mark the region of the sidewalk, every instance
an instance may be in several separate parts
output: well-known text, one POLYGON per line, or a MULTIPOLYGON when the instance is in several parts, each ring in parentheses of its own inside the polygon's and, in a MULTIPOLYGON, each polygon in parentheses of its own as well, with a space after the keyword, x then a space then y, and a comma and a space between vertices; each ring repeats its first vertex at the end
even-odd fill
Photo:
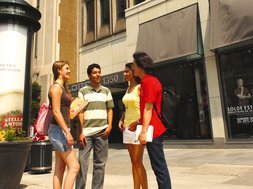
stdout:
MULTIPOLYGON (((165 149, 166 157, 172 181, 173 189, 253 189, 253 181, 252 177, 253 173, 253 149, 165 149)), ((127 150, 123 147, 111 147, 109 150, 109 157, 107 162, 104 189, 132 189, 133 185, 131 171, 131 165, 127 150)), ((41 174, 30 174, 26 171, 23 175, 19 189, 52 189, 52 180, 53 170, 51 173, 41 174)), ((149 163, 147 152, 145 150, 144 162, 148 177, 149 189, 156 189, 157 187, 155 177, 149 163)), ((91 189, 92 163, 89 168, 87 189, 91 189)), ((53 158, 53 169, 54 167, 54 156, 53 158)))

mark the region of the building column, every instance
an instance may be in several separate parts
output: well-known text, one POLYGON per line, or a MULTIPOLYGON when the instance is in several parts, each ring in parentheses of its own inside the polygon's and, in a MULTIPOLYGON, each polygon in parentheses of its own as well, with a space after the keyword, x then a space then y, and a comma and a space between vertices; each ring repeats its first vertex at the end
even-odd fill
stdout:
POLYGON ((215 56, 214 54, 213 56, 207 57, 205 59, 206 69, 207 79, 207 83, 209 95, 210 112, 211 118, 211 128, 213 139, 215 145, 224 145, 226 140, 225 130, 225 126, 223 116, 222 110, 221 93, 219 86, 218 74, 216 61, 215 56))

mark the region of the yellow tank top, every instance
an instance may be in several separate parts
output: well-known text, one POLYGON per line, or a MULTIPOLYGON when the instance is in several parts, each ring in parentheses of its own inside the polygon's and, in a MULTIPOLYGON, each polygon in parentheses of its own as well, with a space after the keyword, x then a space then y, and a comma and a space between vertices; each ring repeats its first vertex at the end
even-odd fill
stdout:
POLYGON ((125 114, 124 127, 128 127, 130 124, 134 122, 140 118, 140 112, 139 103, 140 99, 138 92, 138 87, 140 87, 140 85, 137 85, 130 94, 128 91, 128 88, 122 100, 125 106, 125 114))

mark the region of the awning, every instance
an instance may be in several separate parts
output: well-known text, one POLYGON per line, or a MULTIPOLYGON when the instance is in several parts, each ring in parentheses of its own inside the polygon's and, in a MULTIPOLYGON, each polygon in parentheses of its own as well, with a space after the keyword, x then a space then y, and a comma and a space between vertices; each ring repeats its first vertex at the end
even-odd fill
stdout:
POLYGON ((210 4, 211 32, 210 48, 212 50, 220 48, 231 45, 248 40, 253 39, 253 0, 241 0, 243 1, 235 0, 209 0, 210 4))
POLYGON ((198 38, 202 35, 198 35, 199 31, 197 24, 197 4, 188 7, 166 15, 144 23, 139 26, 139 30, 136 51, 143 51, 150 55, 155 62, 160 62, 178 58, 191 55, 198 53, 199 49, 198 45, 202 45, 202 43, 198 43, 198 38))

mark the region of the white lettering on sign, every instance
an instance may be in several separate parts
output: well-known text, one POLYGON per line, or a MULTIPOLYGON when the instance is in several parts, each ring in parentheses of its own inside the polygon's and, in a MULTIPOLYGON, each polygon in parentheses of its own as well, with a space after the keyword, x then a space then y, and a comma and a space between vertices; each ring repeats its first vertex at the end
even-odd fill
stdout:
POLYGON ((119 79, 119 76, 117 75, 108 75, 110 76, 106 76, 102 78, 102 84, 105 85, 113 84, 118 83, 119 79))
POLYGON ((13 13, 26 14, 26 11, 21 9, 17 7, 13 7, 9 6, 11 7, 0 7, 0 12, 4 13, 9 12, 13 13))
POLYGON ((5 117, 4 117, 3 121, 2 119, 1 127, 4 128, 8 126, 10 126, 16 128, 22 128, 22 124, 23 118, 22 116, 7 116, 5 117))
MULTIPOLYGON (((101 80, 101 84, 107 86, 113 85, 114 84, 123 83, 124 81, 124 77, 123 72, 118 72, 116 73, 111 74, 103 76, 102 76, 101 80)), ((88 80, 85 81, 69 85, 68 87, 71 92, 75 92, 82 88, 83 87, 89 84, 91 82, 88 80)), ((1 66, 0 68, 1 70, 1 66)))
POLYGON ((227 110, 228 114, 239 113, 253 113, 253 106, 251 105, 246 105, 244 106, 235 106, 227 107, 227 110))

